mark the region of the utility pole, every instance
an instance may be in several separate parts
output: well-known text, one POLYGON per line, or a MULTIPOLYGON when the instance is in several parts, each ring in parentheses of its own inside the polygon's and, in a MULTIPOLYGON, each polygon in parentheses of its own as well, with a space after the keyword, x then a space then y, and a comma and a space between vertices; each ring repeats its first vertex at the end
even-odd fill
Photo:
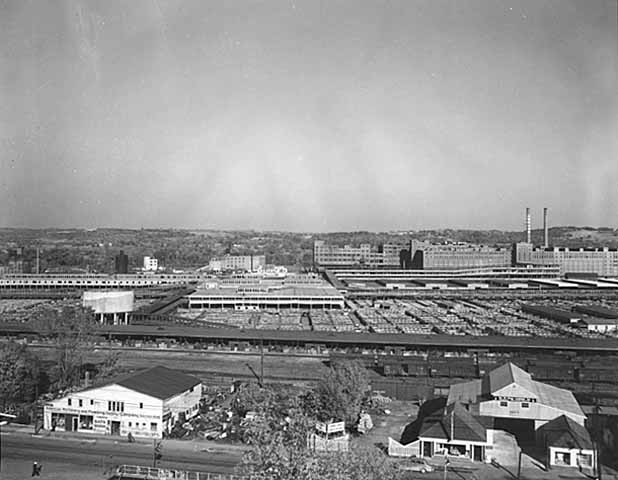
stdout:
POLYGON ((38 432, 38 404, 39 388, 38 381, 35 386, 35 398, 33 404, 33 413, 34 433, 37 434, 38 432))
POLYGON ((260 355, 261 353, 260 362, 260 383, 263 387, 264 383, 264 352, 263 337, 260 342, 260 355))
POLYGON ((448 452, 445 459, 444 468, 444 473, 443 480, 447 480, 447 468, 450 462, 448 458, 448 452))

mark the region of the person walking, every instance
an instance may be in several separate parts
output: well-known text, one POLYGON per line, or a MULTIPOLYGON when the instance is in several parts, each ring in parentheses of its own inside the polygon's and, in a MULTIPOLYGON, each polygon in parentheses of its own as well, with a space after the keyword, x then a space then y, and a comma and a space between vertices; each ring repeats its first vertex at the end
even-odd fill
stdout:
POLYGON ((32 472, 31 476, 33 477, 37 476, 41 476, 42 465, 38 464, 38 462, 34 460, 32 468, 32 472))

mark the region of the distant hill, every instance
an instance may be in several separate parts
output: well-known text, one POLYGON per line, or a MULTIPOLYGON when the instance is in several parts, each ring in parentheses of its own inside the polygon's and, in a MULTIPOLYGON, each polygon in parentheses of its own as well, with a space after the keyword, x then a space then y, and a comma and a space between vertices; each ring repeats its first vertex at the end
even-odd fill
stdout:
MULTIPOLYGON (((436 230, 381 232, 359 231, 355 232, 307 233, 245 230, 233 231, 214 230, 134 229, 102 228, 98 229, 0 229, 0 265, 6 265, 9 261, 14 260, 12 251, 18 247, 24 247, 22 261, 31 266, 35 264, 36 248, 40 250, 40 271, 70 271, 75 268, 93 272, 113 272, 114 256, 122 249, 129 255, 130 268, 140 268, 143 255, 155 256, 167 268, 190 269, 206 265, 211 257, 226 254, 265 254, 268 263, 289 266, 299 269, 312 266, 313 240, 320 239, 336 245, 368 243, 376 246, 386 243, 406 244, 410 239, 424 240, 435 243, 452 242, 465 242, 484 245, 505 247, 524 240, 524 233, 519 231, 442 229, 436 230)), ((573 248, 584 247, 601 247, 618 248, 618 229, 568 226, 550 228, 550 245, 573 248)), ((540 245, 543 241, 542 229, 532 230, 533 243, 540 245)))

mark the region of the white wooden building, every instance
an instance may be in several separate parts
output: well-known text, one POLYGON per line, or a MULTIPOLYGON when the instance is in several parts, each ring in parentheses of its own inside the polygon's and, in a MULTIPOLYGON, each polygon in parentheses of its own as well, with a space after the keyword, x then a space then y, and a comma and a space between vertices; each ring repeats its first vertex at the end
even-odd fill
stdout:
POLYGON ((588 472, 594 469, 596 460, 594 446, 589 433, 584 427, 565 415, 563 415, 545 424, 536 432, 537 436, 537 446, 543 447, 546 457, 546 466, 550 468, 555 466, 564 467, 574 467, 584 469, 588 472))
POLYGON ((161 366, 156 366, 143 371, 116 379, 105 385, 73 393, 47 403, 44 407, 44 428, 48 430, 78 432, 119 436, 126 436, 130 433, 135 437, 161 438, 163 434, 169 432, 180 417, 191 418, 199 413, 199 405, 202 392, 202 384, 198 378, 161 366))

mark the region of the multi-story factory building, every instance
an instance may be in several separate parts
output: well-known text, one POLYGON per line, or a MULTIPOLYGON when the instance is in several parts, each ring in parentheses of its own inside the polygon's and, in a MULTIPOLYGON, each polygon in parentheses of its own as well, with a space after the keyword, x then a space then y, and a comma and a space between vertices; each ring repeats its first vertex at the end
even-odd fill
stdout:
POLYGON ((266 260, 265 255, 226 255, 224 256, 211 259, 207 268, 208 270, 217 271, 237 271, 254 272, 263 270, 266 266, 266 260))
POLYGON ((510 249, 451 244, 445 245, 434 245, 424 242, 413 240, 406 244, 387 244, 374 248, 369 244, 361 244, 358 248, 347 245, 343 247, 328 245, 323 241, 315 241, 314 246, 314 261, 317 265, 334 267, 341 266, 362 266, 370 268, 376 268, 433 269, 453 269, 487 267, 507 267, 511 265, 511 254, 510 249))
POLYGON ((572 273, 591 273, 600 276, 608 276, 613 277, 618 276, 618 249, 602 248, 584 248, 574 249, 554 247, 534 247, 532 243, 523 242, 515 244, 513 251, 513 260, 516 265, 526 265, 539 266, 548 265, 559 266, 561 275, 572 273))
POLYGON ((370 244, 361 244, 357 247, 346 245, 342 247, 328 244, 321 240, 314 241, 314 264, 324 266, 365 266, 374 268, 385 267, 398 267, 400 264, 400 252, 404 246, 393 244, 385 244, 374 249, 370 244))
POLYGON ((497 248, 482 246, 458 245, 429 245, 425 244, 418 247, 412 255, 412 269, 437 269, 435 270, 470 268, 487 267, 506 267, 511 265, 511 250, 504 248, 497 248))

